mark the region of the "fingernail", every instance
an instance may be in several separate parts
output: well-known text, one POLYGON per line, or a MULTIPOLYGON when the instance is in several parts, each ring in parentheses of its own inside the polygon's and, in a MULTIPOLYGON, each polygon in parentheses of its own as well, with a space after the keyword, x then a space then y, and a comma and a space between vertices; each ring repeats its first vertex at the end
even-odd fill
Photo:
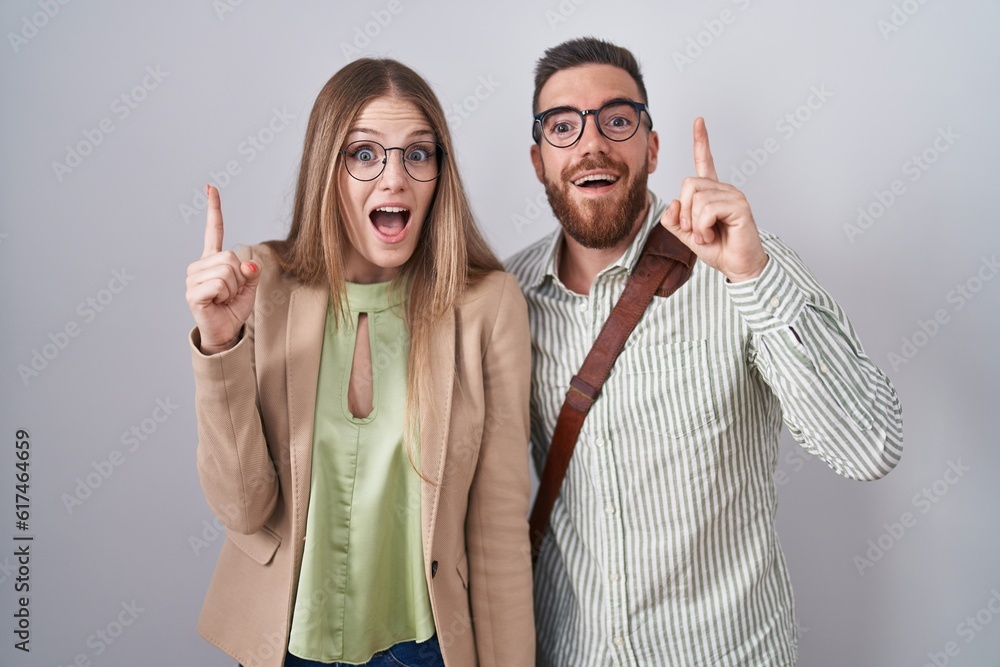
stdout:
POLYGON ((255 273, 257 272, 257 268, 254 263, 249 263, 250 270, 255 273))
POLYGON ((206 195, 209 195, 210 193, 210 185, 206 183, 205 186, 205 191, 206 195))

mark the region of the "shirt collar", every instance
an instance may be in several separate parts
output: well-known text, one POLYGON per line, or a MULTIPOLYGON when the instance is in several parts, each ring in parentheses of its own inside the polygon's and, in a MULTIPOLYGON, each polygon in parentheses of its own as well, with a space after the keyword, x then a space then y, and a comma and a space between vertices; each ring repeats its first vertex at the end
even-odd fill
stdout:
MULTIPOLYGON (((644 242, 654 224, 659 224, 659 220, 667 206, 651 191, 646 191, 649 204, 646 217, 639 231, 622 255, 599 273, 598 277, 614 272, 631 273, 641 253, 644 242)), ((562 285, 558 275, 559 255, 563 246, 564 231, 560 228, 553 234, 548 250, 544 255, 547 259, 542 265, 542 269, 529 284, 532 288, 540 286, 545 279, 549 278, 556 284, 562 285)))

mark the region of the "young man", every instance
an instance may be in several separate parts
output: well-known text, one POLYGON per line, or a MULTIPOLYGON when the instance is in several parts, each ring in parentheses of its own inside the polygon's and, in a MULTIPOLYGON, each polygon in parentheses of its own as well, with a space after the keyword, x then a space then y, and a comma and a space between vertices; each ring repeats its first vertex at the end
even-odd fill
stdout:
POLYGON ((647 190, 647 175, 657 167, 658 147, 639 65, 629 51, 590 37, 567 42, 547 51, 536 67, 532 162, 562 229, 509 259, 506 268, 517 275, 528 302, 533 344, 532 446, 535 463, 541 474, 565 392, 624 287, 649 232, 660 223, 697 255, 690 279, 668 298, 653 297, 586 418, 556 504, 536 569, 536 615, 539 666, 672 666, 793 665, 796 660, 796 629, 790 583, 774 527, 777 494, 773 480, 782 418, 800 445, 845 477, 867 481, 885 476, 900 460, 902 441, 900 407, 892 384, 865 354, 845 314, 785 244, 757 228, 744 194, 717 179, 704 121, 694 122, 695 176, 683 180, 678 198, 667 204, 647 190))

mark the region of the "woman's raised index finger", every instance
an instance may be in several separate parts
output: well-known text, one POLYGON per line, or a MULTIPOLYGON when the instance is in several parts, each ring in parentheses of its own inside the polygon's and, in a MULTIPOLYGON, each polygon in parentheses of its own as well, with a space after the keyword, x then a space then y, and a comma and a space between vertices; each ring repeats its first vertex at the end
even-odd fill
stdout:
POLYGON ((713 180, 718 181, 718 177, 715 168, 713 159, 710 148, 707 130, 703 117, 699 117, 694 121, 693 136, 693 141, 694 159, 697 177, 706 178, 713 180))
POLYGON ((206 184, 207 212, 203 258, 222 251, 224 229, 220 195, 217 188, 206 184))

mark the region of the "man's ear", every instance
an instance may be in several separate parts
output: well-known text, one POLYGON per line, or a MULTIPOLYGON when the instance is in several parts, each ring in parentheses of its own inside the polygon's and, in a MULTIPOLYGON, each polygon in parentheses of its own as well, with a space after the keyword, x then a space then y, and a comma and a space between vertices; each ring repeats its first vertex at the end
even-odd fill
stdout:
POLYGON ((531 160, 534 167, 537 179, 544 184, 545 183, 544 176, 544 167, 542 163, 541 152, 540 154, 541 148, 538 144, 533 144, 530 149, 531 160))
POLYGON ((650 135, 648 139, 647 155, 648 165, 647 173, 652 174, 655 170, 658 163, 658 157, 659 143, 657 131, 650 131, 650 135))

